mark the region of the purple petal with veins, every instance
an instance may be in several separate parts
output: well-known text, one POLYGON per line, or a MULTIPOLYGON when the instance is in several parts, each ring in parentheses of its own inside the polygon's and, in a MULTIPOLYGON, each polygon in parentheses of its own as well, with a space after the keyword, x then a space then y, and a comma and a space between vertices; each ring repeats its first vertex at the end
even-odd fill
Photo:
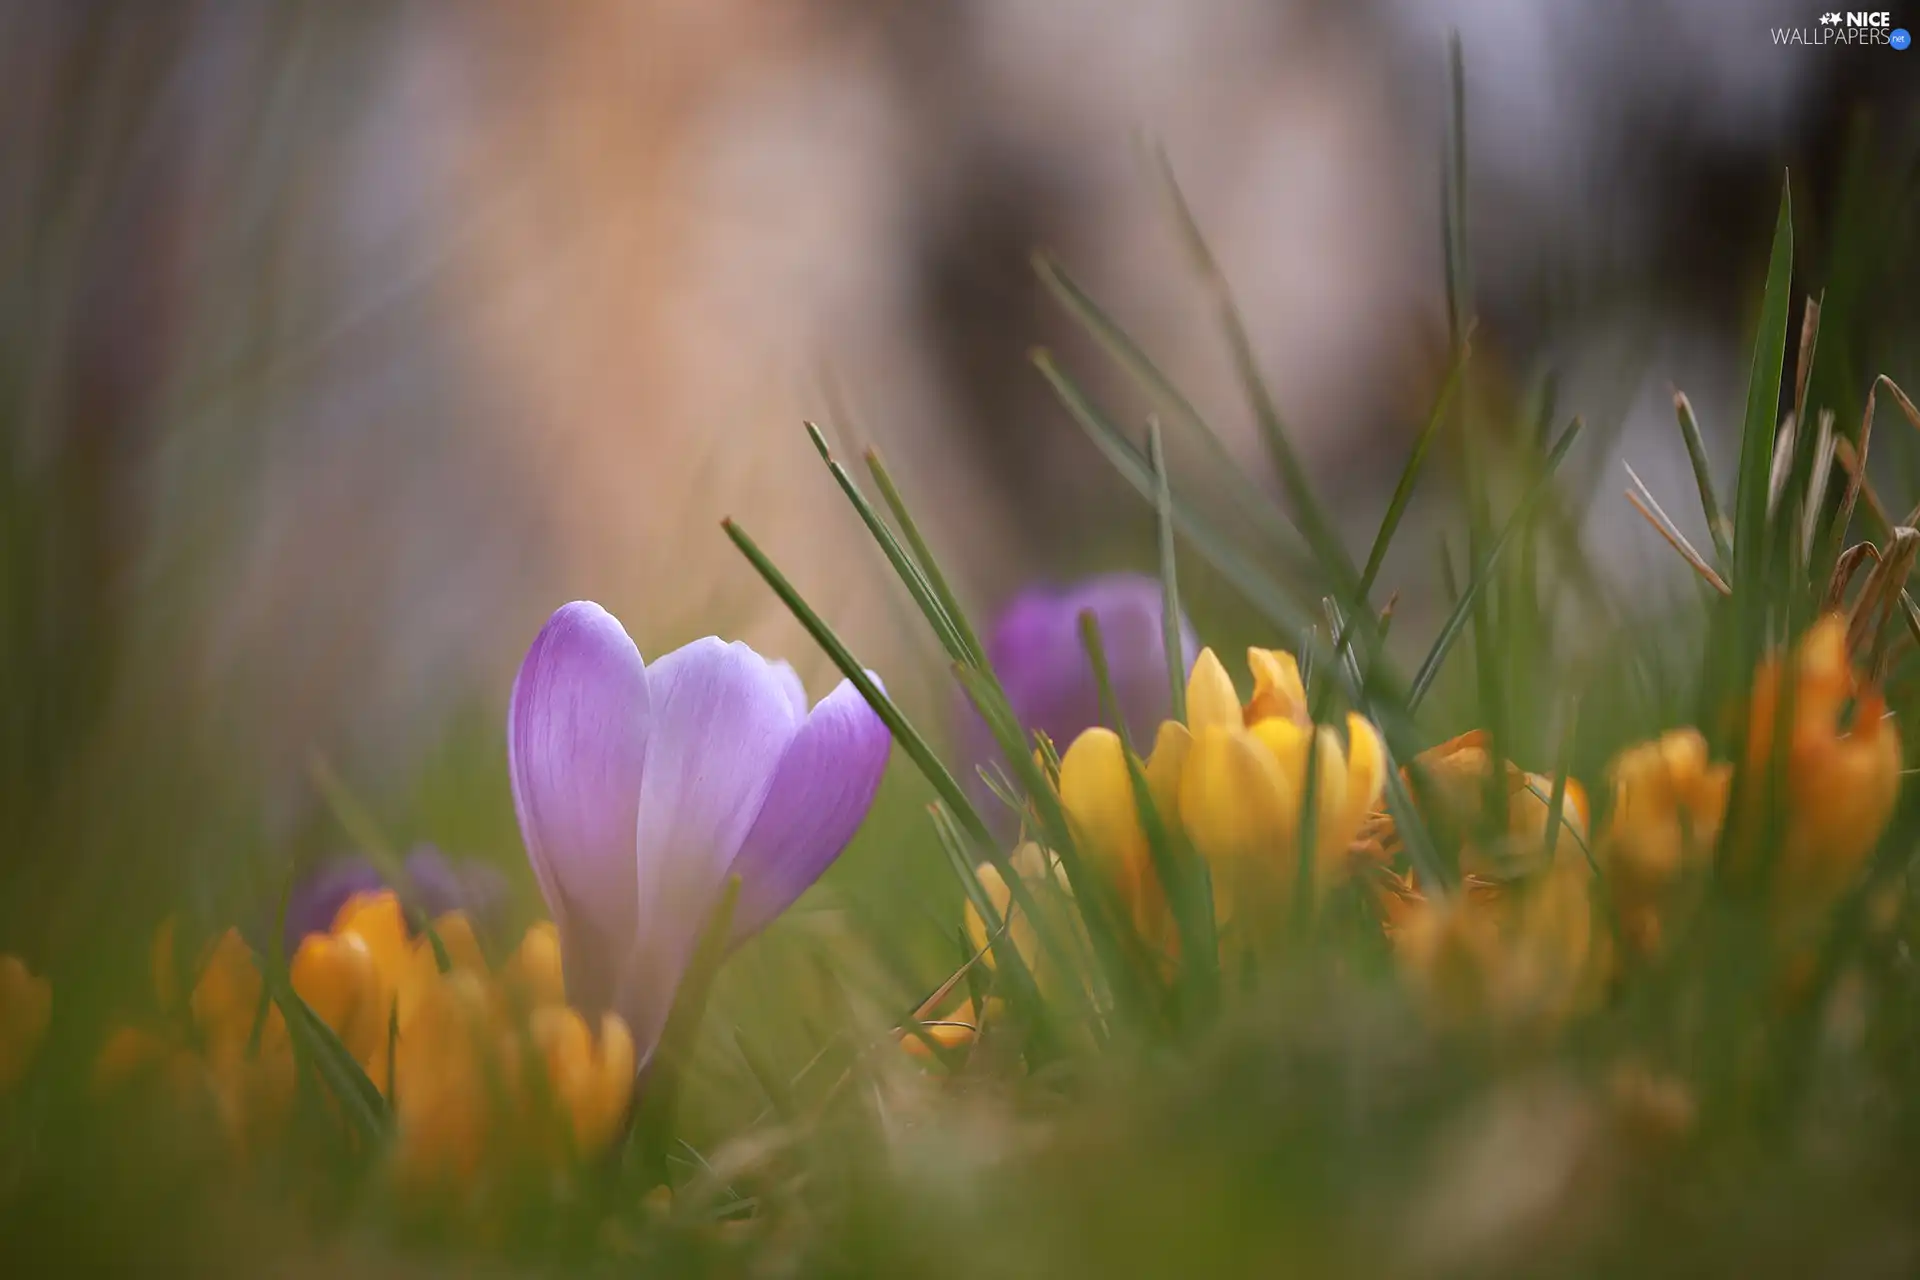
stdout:
POLYGON ((891 734, 850 681, 844 681, 812 710, 781 761, 763 805, 730 870, 742 880, 732 936, 736 944, 771 922, 813 884, 845 847, 868 813, 888 761, 891 734))
POLYGON ((654 723, 633 842, 637 881, 632 949, 624 958, 617 1006, 641 1046, 650 1046, 664 1022, 688 958, 719 897, 728 870, 761 809, 781 761, 801 724, 792 694, 798 683, 745 645, 706 638, 658 659, 648 672, 654 723))
POLYGON ((636 930, 634 837, 653 721, 648 674, 639 652, 618 621, 592 602, 573 602, 557 611, 537 636, 514 684, 508 719, 509 764, 516 810, 533 869, 561 935, 564 971, 570 1000, 590 1015, 612 1006, 620 983, 621 965, 636 930))

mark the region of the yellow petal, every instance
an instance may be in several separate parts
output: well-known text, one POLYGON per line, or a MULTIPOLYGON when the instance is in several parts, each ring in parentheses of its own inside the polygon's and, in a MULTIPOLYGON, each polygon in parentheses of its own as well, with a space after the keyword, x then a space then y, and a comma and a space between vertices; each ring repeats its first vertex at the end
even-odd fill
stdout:
POLYGON ((1174 721, 1161 723, 1152 752, 1146 764, 1147 782, 1159 815, 1168 824, 1177 823, 1180 785, 1192 745, 1192 735, 1186 726, 1174 721))
POLYGON ((347 900, 336 916, 332 932, 357 934, 366 945, 385 983, 391 986, 399 982, 407 967, 410 945, 404 914, 398 898, 390 890, 356 895, 347 900))
POLYGON ((1071 745, 1060 763, 1060 799, 1086 852, 1101 860, 1115 880, 1124 890, 1126 877, 1144 854, 1144 839, 1124 747, 1117 733, 1101 726, 1084 731, 1071 745))
POLYGON ((1266 720, 1247 731, 1249 736, 1267 748, 1283 776, 1293 783, 1293 788, 1297 793, 1303 785, 1306 769, 1309 734, 1308 729, 1289 720, 1266 720))
MULTIPOLYGON (((975 868, 975 873, 1000 919, 1004 921, 1012 899, 1011 892, 995 866, 989 862, 983 862, 975 868)), ((990 935, 988 925, 975 908, 970 896, 965 907, 965 922, 969 939, 977 951, 986 951, 985 962, 991 966, 992 958, 989 948, 990 935)))
MULTIPOLYGON (((1319 759, 1314 771, 1315 815, 1315 880, 1317 891, 1323 891, 1344 872, 1345 853, 1359 824, 1348 822, 1346 762, 1339 741, 1332 728, 1324 725, 1312 734, 1290 720, 1271 719, 1260 722, 1250 731, 1253 737, 1269 749, 1294 795, 1305 795, 1308 782, 1310 742, 1319 759)), ((1297 849, 1300 834, 1296 809, 1295 826, 1279 835, 1287 850, 1297 849)), ((1294 866, 1289 856, 1287 866, 1294 866)))
MULTIPOLYGON (((210 1056, 238 1057, 248 1044, 260 1005, 262 980, 251 950, 237 929, 229 929, 212 945, 189 1000, 193 1021, 205 1040, 210 1056)), ((269 1007, 269 1020, 279 1011, 269 1007)))
POLYGON ((1305 689, 1294 656, 1287 652, 1251 647, 1248 651, 1248 664, 1254 680, 1254 694, 1245 711, 1246 724, 1253 725, 1264 719, 1279 717, 1303 723, 1309 719, 1305 689))
POLYGON ((1371 722, 1356 713, 1347 716, 1348 758, 1347 821, 1353 831, 1357 832, 1370 814, 1379 810, 1382 804, 1386 771, 1386 752, 1380 733, 1371 722))
MULTIPOLYGON (((1293 865, 1290 855, 1297 818, 1297 794, 1271 749, 1246 731, 1213 727, 1196 735, 1182 777, 1179 805, 1182 822, 1196 850, 1212 864, 1219 910, 1236 911, 1251 898, 1269 906, 1281 901, 1292 881, 1293 865)), ((1292 728, 1287 722, 1267 722, 1292 728)))
POLYGON ((501 968, 504 985, 529 1009, 566 1003, 561 958, 556 925, 549 921, 539 921, 529 927, 520 944, 501 968))
MULTIPOLYGON (((1317 761, 1315 783, 1317 808, 1315 817, 1316 835, 1315 889, 1318 894, 1345 880, 1348 850, 1358 829, 1358 822, 1351 820, 1349 798, 1349 770, 1344 750, 1334 728, 1323 725, 1315 733, 1317 761)), ((1307 781, 1303 774, 1301 785, 1303 792, 1307 781)))
POLYGON ((603 1015, 599 1040, 597 1045, 595 1086, 581 1111, 576 1115, 577 1141, 583 1155, 592 1155, 605 1148, 621 1129, 620 1123, 630 1105, 636 1072, 636 1049, 626 1024, 614 1014, 603 1015))
MULTIPOLYGON (((488 965, 470 920, 462 912, 451 912, 438 917, 434 922, 434 929, 447 953, 451 968, 462 969, 484 975, 488 973, 488 965)), ((432 954, 431 940, 423 936, 415 941, 415 949, 432 954)))
POLYGON ((358 935, 310 934, 302 940, 291 966, 292 987, 361 1062, 367 1061, 384 1045, 386 1029, 384 1013, 379 1007, 379 978, 371 954, 358 935))
POLYGON ((1243 710, 1231 679, 1218 657, 1208 648, 1201 651, 1190 674, 1187 690, 1187 724, 1196 735, 1212 727, 1237 729, 1243 726, 1243 710))

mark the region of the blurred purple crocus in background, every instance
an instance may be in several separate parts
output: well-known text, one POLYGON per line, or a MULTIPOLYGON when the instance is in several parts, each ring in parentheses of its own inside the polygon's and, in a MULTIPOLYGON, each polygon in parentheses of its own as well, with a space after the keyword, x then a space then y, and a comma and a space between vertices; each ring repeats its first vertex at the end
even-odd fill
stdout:
POLYGON ((590 1015, 611 1008, 626 1020, 644 1059, 662 1028, 688 960, 731 875, 741 878, 730 941, 736 945, 772 921, 818 879, 850 840, 873 802, 889 755, 890 733, 849 681, 810 708, 798 675, 784 662, 769 662, 745 644, 699 639, 646 665, 621 623, 595 603, 581 601, 560 608, 538 634, 515 680, 508 717, 509 764, 517 814, 532 866, 559 931, 569 1001, 590 1015))
POLYGON ((361 856, 338 858, 323 865, 296 886, 287 904, 284 937, 290 954, 307 934, 328 931, 340 908, 354 895, 392 887, 408 907, 418 909, 430 918, 454 911, 464 912, 482 933, 487 931, 506 902, 507 884, 499 870, 479 864, 458 864, 430 844, 416 845, 403 862, 401 883, 390 886, 375 865, 361 856))
MULTIPOLYGON (((987 654, 1014 711, 1028 729, 1044 731, 1062 753, 1083 730, 1104 723, 1096 680, 1080 634, 1080 614, 1090 609, 1098 623, 1116 699, 1133 741, 1143 750, 1150 747, 1159 724, 1171 714, 1171 689, 1163 636, 1163 593, 1157 577, 1132 573, 1115 573, 1086 578, 1066 587, 1034 586, 1020 593, 999 614, 986 641, 987 654)), ((993 738, 971 705, 961 701, 962 750, 984 808, 997 815, 1006 812, 979 784, 975 766, 993 767, 1001 759, 993 738)), ((1183 672, 1198 655, 1194 634, 1183 615, 1179 622, 1183 672)))

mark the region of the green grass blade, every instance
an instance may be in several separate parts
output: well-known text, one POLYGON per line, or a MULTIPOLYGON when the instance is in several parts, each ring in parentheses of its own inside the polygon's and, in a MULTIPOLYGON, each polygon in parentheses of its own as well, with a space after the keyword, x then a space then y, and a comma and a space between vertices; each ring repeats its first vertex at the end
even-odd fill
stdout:
POLYGON ((1178 587, 1175 529, 1170 478, 1166 463, 1163 435, 1158 420, 1150 418, 1148 424, 1148 444, 1149 464, 1154 482, 1153 502, 1155 507, 1162 595, 1162 638, 1170 685, 1172 718, 1184 724, 1186 716, 1185 693, 1187 671, 1181 631, 1182 612, 1178 587))
MULTIPOLYGON (((1039 823, 1041 842, 1057 858, 1073 892, 1073 903, 1082 920, 1097 963, 1093 976, 1101 979, 1108 993, 1135 1016, 1149 1015, 1155 1007, 1149 997, 1142 948, 1136 935, 1120 918, 1110 884, 1083 857, 1057 791, 1024 746, 1028 740, 998 690, 984 673, 956 666, 956 676, 993 735, 1026 792, 1039 823)), ((1041 928, 1049 922, 1029 903, 1021 904, 1032 916, 1043 947, 1070 973, 1073 969, 1067 948, 1041 928)), ((1010 868, 996 865, 1019 901, 1023 888, 1010 868)))
MULTIPOLYGON (((1313 626, 1308 613, 1289 599, 1278 581, 1187 504, 1174 498, 1170 505, 1178 528, 1214 567, 1277 629, 1288 646, 1300 653, 1313 626)), ((1048 352, 1035 352, 1034 362, 1070 415, 1121 474, 1148 501, 1156 501, 1158 486, 1150 463, 1065 372, 1059 368, 1048 352)))
POLYGON ((739 1025, 733 1028, 734 1043, 743 1061, 766 1097, 775 1114, 782 1123, 793 1123, 798 1116, 798 1108, 789 1083, 762 1048, 739 1025))
POLYGON ((1095 677, 1103 710, 1121 738, 1133 799, 1154 870, 1164 891, 1181 942, 1181 982, 1185 1005, 1196 1019, 1204 1020, 1218 1004, 1218 950, 1210 889, 1194 874, 1198 857, 1174 833, 1160 815, 1112 684, 1110 669, 1096 616, 1090 609, 1079 616, 1080 631, 1095 677))
POLYGON ((263 981, 263 989, 281 1009, 295 1054, 313 1071, 338 1106, 341 1114, 365 1143, 382 1142, 392 1127, 388 1102, 341 1040, 293 988, 288 970, 256 954, 254 959, 263 981))
POLYGON ((967 661, 971 657, 964 638, 938 599, 927 577, 864 496, 845 467, 834 458, 822 432, 813 422, 805 422, 805 429, 832 475, 901 580, 952 660, 967 661))
POLYGON ((956 780, 916 728, 881 689, 827 623, 812 608, 745 531, 730 518, 722 521, 722 528, 763 578, 889 729, 893 737, 954 814, 971 843, 988 849, 996 844, 991 832, 956 780))
POLYGON ((1372 617, 1366 603, 1383 565, 1385 558, 1407 510, 1430 448, 1444 423, 1470 354, 1470 347, 1463 345, 1450 367, 1428 416, 1403 467, 1371 547, 1357 587, 1353 624, 1368 625, 1358 620, 1372 617))
POLYGON ((1687 396, 1682 392, 1676 391, 1673 398, 1676 415, 1695 478, 1703 514, 1717 558, 1717 566, 1724 572, 1733 564, 1733 549, 1729 534, 1730 528, 1722 509, 1712 477, 1703 438, 1693 409, 1687 396))
MULTIPOLYGON (((1025 1020, 1037 1040, 1038 1053, 1049 1054, 1054 1043, 1049 1010, 1031 970, 1008 933, 1005 920, 989 896, 966 852, 964 837, 951 811, 938 801, 929 807, 939 845, 967 898, 985 926, 997 973, 1007 983, 1012 1004, 1025 1020)), ((994 864, 1011 891, 1017 878, 1003 860, 994 864)), ((1031 897, 1010 901, 1010 909, 1031 913, 1031 897)), ((977 1004, 977 1010, 985 1010, 984 1002, 977 1004)))
POLYGON ((1734 534, 1733 584, 1741 622, 1742 670, 1750 667, 1764 645, 1768 602, 1763 590, 1764 564, 1770 547, 1768 502, 1775 447, 1790 301, 1792 250, 1790 191, 1783 182, 1757 333, 1755 337, 1744 411, 1734 534))
POLYGON ((885 466, 876 451, 869 449, 865 455, 866 464, 895 520, 898 524, 934 597, 948 619, 966 656, 955 655, 955 661, 963 661, 980 670, 989 669, 985 651, 969 621, 966 613, 945 577, 885 466))
POLYGON ((1235 500, 1235 504, 1284 554, 1310 565, 1316 562, 1299 554, 1301 537, 1266 494, 1246 477, 1245 468, 1231 453, 1199 412, 1134 341, 1053 258, 1043 253, 1033 256, 1034 268, 1045 286, 1152 402, 1175 424, 1195 434, 1207 450, 1235 500))
POLYGON ((1478 564, 1456 600, 1435 641, 1416 673, 1407 695, 1408 710, 1416 709, 1431 688, 1446 657, 1472 613, 1475 603, 1496 571, 1502 552, 1550 488, 1556 471, 1583 429, 1582 420, 1576 418, 1555 442, 1544 461, 1541 473, 1523 496, 1478 564))
POLYGON ((1301 531, 1337 596, 1352 597, 1357 581, 1355 567, 1307 475, 1259 367, 1245 323, 1228 284, 1186 200, 1163 150, 1156 149, 1153 158, 1160 182, 1194 266, 1214 303, 1238 376, 1290 504, 1294 522, 1301 531))
POLYGON ((1463 348, 1471 321, 1473 288, 1470 256, 1467 243, 1467 143, 1463 47, 1457 28, 1448 31, 1449 114, 1443 208, 1446 290, 1451 347, 1456 353, 1463 348))

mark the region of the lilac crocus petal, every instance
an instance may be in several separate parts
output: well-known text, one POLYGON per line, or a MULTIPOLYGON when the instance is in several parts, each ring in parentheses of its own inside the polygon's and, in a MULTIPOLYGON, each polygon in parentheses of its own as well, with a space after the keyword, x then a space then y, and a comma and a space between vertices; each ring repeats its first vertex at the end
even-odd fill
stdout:
MULTIPOLYGON (((1123 572, 1089 578, 1063 590, 1044 586, 1024 590, 1001 612, 986 641, 987 655, 1017 716, 1025 726, 1045 732, 1062 752, 1083 730, 1105 722, 1096 681, 1080 633, 1079 614, 1090 609, 1098 623, 1116 699, 1134 742, 1150 745, 1160 722, 1171 713, 1171 697, 1162 628, 1163 594, 1157 577, 1123 572)), ((962 707, 963 749, 972 765, 998 762, 999 752, 985 726, 970 707, 962 707)), ((1184 617, 1179 620, 1183 668, 1189 668, 1197 655, 1197 642, 1184 617)))
POLYGON ((648 673, 638 651, 620 623, 595 603, 574 601, 557 611, 538 635, 515 680, 508 719, 509 765, 517 815, 534 871, 561 936, 564 970, 570 1001, 592 1015, 613 1005, 624 957, 636 928, 634 840, 652 721, 648 673))
POLYGON ((336 858, 297 883, 288 899, 285 917, 284 938, 288 954, 292 954, 307 935, 328 932, 341 907, 355 894, 374 892, 384 886, 379 872, 365 858, 336 858))
POLYGON ((809 714, 810 703, 802 681, 790 663, 784 660, 774 660, 769 665, 785 693, 798 721, 803 721, 809 714))
POLYGON ((637 874, 636 916, 617 1006, 643 1050, 658 1036, 689 954, 717 901, 726 874, 762 807, 778 767, 801 723, 786 679, 749 646, 706 637, 657 660, 648 672, 654 717, 648 764, 640 790, 637 831, 628 837, 637 874))
POLYGON ((457 863, 434 845, 417 845, 405 858, 403 898, 432 919, 453 911, 466 914, 473 925, 484 933, 500 922, 496 919, 507 898, 507 881, 496 868, 473 862, 457 863))
POLYGON ((764 804, 730 869, 742 881, 731 940, 737 944, 767 925, 813 884, 845 847, 868 813, 888 761, 891 733, 850 681, 844 681, 812 710, 781 761, 764 804))
POLYGON ((402 896, 430 918, 467 907, 460 873, 444 853, 429 844, 417 847, 407 855, 402 868, 405 882, 402 896))

